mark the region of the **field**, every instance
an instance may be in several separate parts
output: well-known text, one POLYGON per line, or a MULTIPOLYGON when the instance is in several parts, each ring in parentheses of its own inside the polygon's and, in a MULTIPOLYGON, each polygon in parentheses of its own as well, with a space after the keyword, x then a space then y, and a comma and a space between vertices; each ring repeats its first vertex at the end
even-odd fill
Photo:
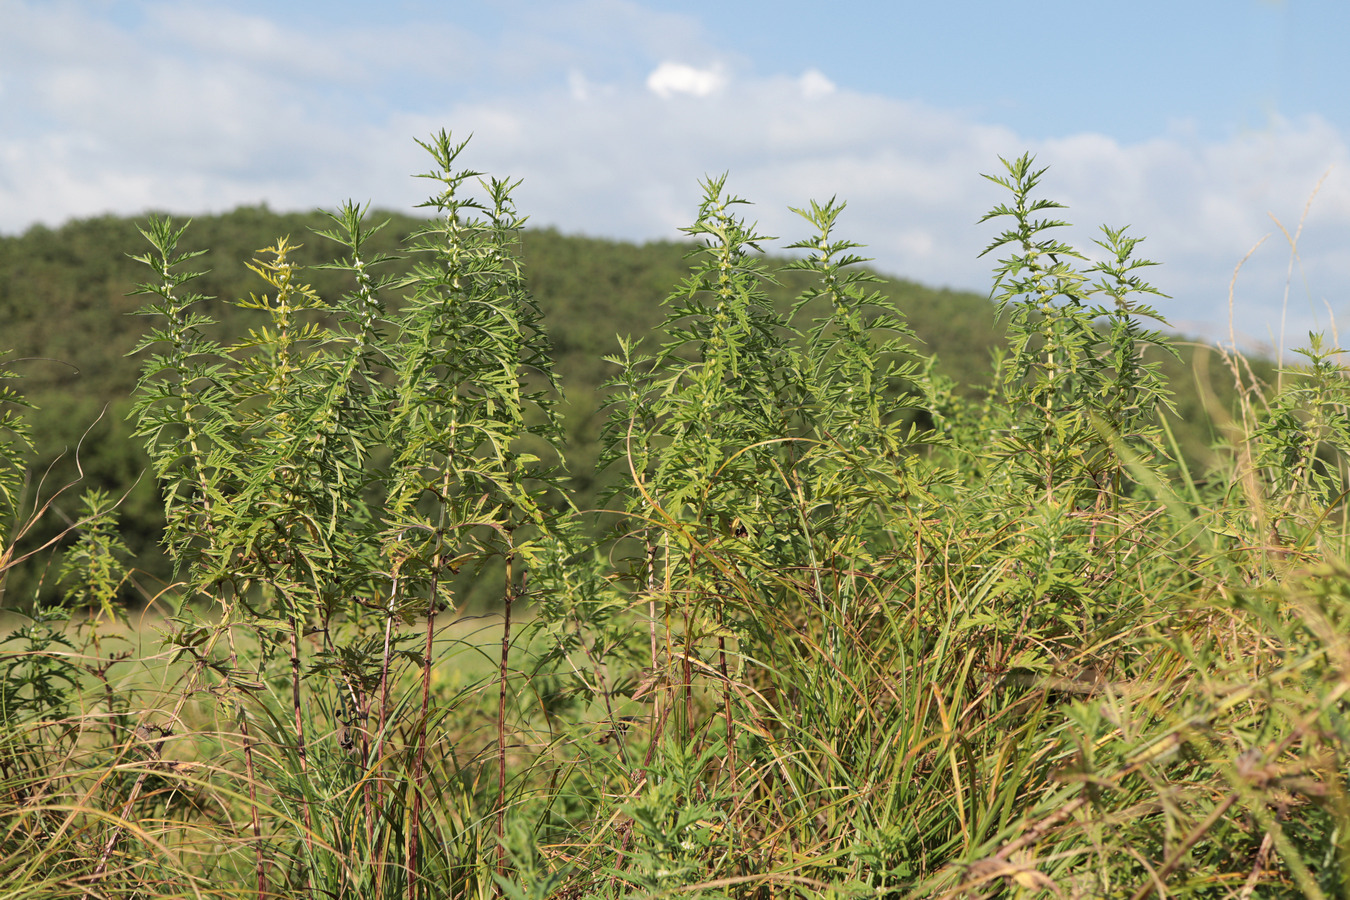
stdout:
POLYGON ((0 571, 17 566, 43 528, 61 534, 61 553, 31 614, 6 619, 0 671, 0 898, 883 897, 1323 897, 1349 894, 1350 602, 1346 509, 1350 388, 1331 340, 1312 335, 1301 364, 1274 373, 1223 347, 1211 359, 1226 392, 1199 394, 1216 439, 1201 458, 1178 441, 1159 296, 1128 230, 1105 227, 1093 254, 1055 241, 1055 211, 1032 159, 1001 161, 1007 203, 988 213, 993 296, 1009 341, 979 393, 948 378, 837 228, 843 204, 806 204, 792 262, 777 272, 723 178, 706 182, 685 277, 667 288, 663 328, 647 341, 615 339, 595 455, 569 456, 550 337, 525 279, 510 184, 463 169, 464 146, 443 133, 430 139, 433 220, 401 250, 405 267, 370 246, 378 225, 349 203, 319 236, 341 248, 340 262, 310 271, 287 236, 255 255, 247 334, 221 338, 182 225, 155 216, 143 228, 145 338, 130 410, 160 493, 173 577, 142 614, 123 604, 133 573, 115 494, 91 489, 71 522, 54 521, 81 485, 24 488, 34 443, 19 392, 0 395, 0 571), (788 305, 770 295, 779 282, 800 286, 788 305))

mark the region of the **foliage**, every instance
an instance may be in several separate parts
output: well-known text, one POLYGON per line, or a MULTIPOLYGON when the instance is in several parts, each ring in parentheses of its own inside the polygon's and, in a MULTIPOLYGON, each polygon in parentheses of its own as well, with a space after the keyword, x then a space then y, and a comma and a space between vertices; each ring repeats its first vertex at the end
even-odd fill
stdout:
MULTIPOLYGON (((117 600, 136 575, 117 515, 134 495, 88 490, 54 581, 65 590, 0 645, 0 885, 13 897, 630 897, 1343 896, 1350 867, 1346 486, 1345 371, 1320 335, 1274 388, 1229 349, 1231 423, 1202 470, 1183 455, 1169 422, 1179 398, 1143 268, 1125 228, 1103 228, 1099 264, 1055 238, 1032 158, 1004 162, 993 287, 1009 340, 980 391, 966 390, 920 348, 922 329, 839 233, 843 202, 806 203, 790 258, 774 257, 725 176, 709 179, 687 243, 653 250, 688 254, 653 340, 627 340, 577 382, 597 404, 587 446, 568 446, 557 370, 581 371, 558 345, 594 348, 594 335, 551 340, 534 285, 566 280, 524 241, 510 183, 463 168, 464 145, 442 132, 428 140, 431 218, 405 231, 348 202, 303 241, 283 236, 252 256, 253 288, 216 301, 188 228, 156 215, 145 224, 143 368, 131 409, 158 486, 175 583, 159 593, 161 648, 149 651, 117 600)), ((6 534, 38 533, 68 487, 21 493, 29 448, 15 393, 3 394, 6 534)))
MULTIPOLYGON (((123 602, 143 605, 172 580, 172 565, 162 553, 163 509, 152 478, 138 478, 150 462, 128 424, 129 396, 138 379, 138 358, 130 355, 153 323, 149 317, 134 315, 140 300, 127 296, 142 278, 136 221, 108 216, 71 222, 57 229, 36 226, 22 235, 0 236, 0 316, 20 381, 10 383, 35 407, 26 418, 43 438, 27 466, 32 477, 63 485, 77 477, 73 451, 79 446, 84 483, 118 496, 121 531, 132 557, 132 574, 121 590, 123 602)), ((592 509, 617 482, 613 472, 597 470, 605 415, 603 386, 618 370, 604 358, 615 353, 614 335, 648 335, 660 327, 664 313, 657 302, 683 277, 688 241, 634 245, 526 228, 521 231, 519 253, 527 286, 539 304, 553 347, 553 368, 565 394, 558 407, 577 505, 592 509)), ((231 212, 196 217, 180 240, 180 251, 201 251, 193 290, 207 296, 239 299, 259 290, 250 261, 281 234, 295 237, 290 256, 319 296, 334 297, 349 289, 350 274, 335 264, 344 253, 339 243, 304 237, 333 226, 324 213, 278 213, 263 207, 242 207, 231 212)), ((960 399, 976 398, 992 378, 988 363, 993 349, 1004 345, 1004 328, 986 297, 889 278, 875 287, 906 315, 917 348, 933 358, 934 373, 950 379, 960 399)), ((1207 348, 1179 344, 1180 361, 1165 353, 1145 357, 1163 366, 1179 415, 1166 419, 1194 472, 1201 473, 1214 459, 1211 447, 1222 429, 1212 412, 1231 407, 1236 397, 1232 380, 1218 362, 1201 372, 1207 348)), ((400 251, 427 221, 404 213, 368 212, 370 219, 389 223, 363 239, 369 255, 391 257, 378 268, 390 279, 408 275, 413 258, 400 251)), ((25 610, 37 595, 47 604, 57 601, 61 548, 46 566, 46 556, 11 569, 7 606, 25 610)), ((225 345, 242 339, 253 324, 251 310, 226 302, 211 307, 212 338, 225 345)), ((787 269, 763 287, 784 313, 808 284, 808 273, 787 269)), ((56 520, 78 518, 78 504, 57 501, 57 516, 38 523, 23 543, 30 550, 56 534, 56 520)), ((1266 381, 1274 376, 1267 363, 1254 359, 1255 372, 1266 381)), ((397 292, 385 297, 392 311, 402 304, 397 292)), ((788 261, 780 257, 767 262, 779 268, 788 261)))

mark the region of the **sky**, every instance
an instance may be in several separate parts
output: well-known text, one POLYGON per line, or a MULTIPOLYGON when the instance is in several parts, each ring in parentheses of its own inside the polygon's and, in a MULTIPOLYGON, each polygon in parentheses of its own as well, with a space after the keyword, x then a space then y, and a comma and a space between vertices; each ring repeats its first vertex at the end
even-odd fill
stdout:
POLYGON ((1131 3, 983 0, 833 2, 706 0, 287 0, 0 0, 0 234, 109 212, 136 216, 154 208, 186 217, 260 202, 278 210, 332 209, 347 200, 408 212, 425 197, 430 160, 416 142, 442 129, 471 140, 461 159, 473 169, 522 182, 513 197, 531 225, 635 241, 677 239, 696 216, 703 178, 722 174, 776 250, 810 234, 790 208, 837 197, 847 203, 836 234, 864 244, 880 271, 932 285, 989 292, 994 259, 979 255, 1001 228, 980 218, 1007 194, 983 176, 1026 152, 1047 169, 1039 193, 1067 205, 1063 238, 1098 260, 1099 225, 1128 226, 1141 255, 1162 263, 1147 274, 1169 298, 1155 303, 1174 329, 1210 340, 1297 346, 1310 330, 1350 329, 1350 79, 1350 4, 1343 0, 1135 0, 1131 3))

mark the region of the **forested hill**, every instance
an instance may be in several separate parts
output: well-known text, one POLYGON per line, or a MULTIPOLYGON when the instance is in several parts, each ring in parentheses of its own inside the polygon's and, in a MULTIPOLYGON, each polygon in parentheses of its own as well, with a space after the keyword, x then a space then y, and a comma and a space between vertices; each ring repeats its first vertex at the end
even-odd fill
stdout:
MULTIPOLYGON (((29 390, 41 393, 53 387, 106 401, 125 396, 134 385, 140 363, 126 359, 146 324, 131 314, 143 301, 129 294, 150 272, 129 257, 148 249, 134 219, 109 216, 72 222, 56 230, 37 226, 20 236, 0 237, 0 319, 4 324, 3 348, 49 360, 25 365, 21 373, 29 390)), ((646 335, 663 319, 662 301, 688 272, 685 257, 692 245, 678 242, 635 244, 559 234, 552 230, 527 230, 523 235, 523 256, 529 284, 545 315, 564 378, 572 384, 593 384, 602 369, 601 357, 616 350, 615 334, 646 335)), ((225 302, 261 290, 261 281, 247 269, 247 263, 282 234, 305 246, 293 258, 302 265, 316 265, 335 259, 333 244, 312 232, 333 224, 322 214, 277 214, 263 207, 245 207, 226 214, 193 218, 182 247, 207 251, 194 265, 210 271, 193 284, 198 292, 225 302)), ((988 299, 971 293, 931 289, 903 280, 890 280, 884 290, 902 307, 923 343, 918 349, 939 356, 941 369, 961 381, 984 375, 998 331, 988 299)), ((392 253, 423 223, 413 216, 374 212, 370 219, 390 223, 371 243, 372 249, 392 253)), ((231 332, 242 330, 248 314, 222 301, 207 310, 231 332)), ((305 275, 322 293, 343 287, 341 275, 313 270, 305 275)), ((794 293, 790 282, 779 291, 785 301, 794 293)))
MULTIPOLYGON (((7 359, 20 389, 37 408, 29 417, 36 438, 35 481, 46 473, 48 490, 71 475, 76 445, 87 482, 121 493, 140 476, 146 463, 124 420, 142 359, 129 357, 148 323, 133 314, 144 298, 128 295, 152 273, 130 257, 149 249, 133 218, 101 217, 0 238, 0 349, 13 351, 7 359)), ((673 241, 636 245, 530 229, 523 234, 522 253, 529 284, 542 309, 555 349, 555 364, 567 397, 565 412, 572 470, 584 495, 592 486, 597 432, 603 418, 601 385, 614 371, 602 358, 617 351, 617 335, 649 336, 665 316, 662 301, 686 276, 689 245, 673 241)), ((312 232, 332 224, 323 214, 279 214, 262 207, 245 207, 225 214, 197 217, 190 226, 180 249, 206 250, 193 267, 208 270, 191 288, 216 300, 200 309, 221 323, 220 341, 244 335, 251 313, 226 302, 264 289, 246 264, 284 234, 304 245, 292 261, 314 266, 335 259, 335 245, 312 232)), ((991 357, 1001 335, 990 301, 976 294, 933 289, 891 278, 882 288, 907 316, 920 352, 937 356, 937 370, 972 388, 989 378, 991 357)), ((151 484, 144 478, 122 507, 125 535, 147 570, 164 570, 155 560, 159 508, 151 484)), ((1178 426, 1187 456, 1202 462, 1210 438, 1191 374, 1191 349, 1182 347, 1183 361, 1168 366, 1182 413, 1178 426)), ((368 248, 393 253, 421 223, 415 217, 373 212, 371 219, 390 221, 368 248)), ((312 268, 304 276, 325 296, 347 288, 341 273, 312 268)), ((786 303, 797 292, 789 272, 775 289, 786 303)), ((31 586, 11 584, 11 598, 31 593, 31 586)), ((1214 382, 1222 397, 1225 379, 1214 371, 1214 382)), ((67 516, 73 516, 77 491, 69 499, 67 516)))

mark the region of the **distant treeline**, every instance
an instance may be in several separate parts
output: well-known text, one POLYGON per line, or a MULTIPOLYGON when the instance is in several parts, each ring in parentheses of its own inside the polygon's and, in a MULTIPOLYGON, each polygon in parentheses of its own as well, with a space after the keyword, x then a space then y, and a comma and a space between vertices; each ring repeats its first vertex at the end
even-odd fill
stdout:
MULTIPOLYGON (((129 357, 148 324, 133 314, 143 300, 130 294, 146 276, 146 268, 129 257, 147 250, 135 218, 106 216, 72 222, 57 229, 35 226, 19 236, 0 237, 0 345, 21 377, 15 384, 37 409, 29 416, 39 450, 31 468, 30 504, 83 473, 83 484, 127 495, 121 507, 122 535, 136 557, 142 600, 173 577, 159 548, 163 515, 140 443, 131 439, 126 417, 142 361, 129 357)), ((543 311, 565 400, 562 407, 576 499, 581 506, 597 498, 604 475, 595 470, 607 379, 618 370, 603 358, 618 351, 618 336, 647 337, 664 318, 663 300, 688 270, 686 256, 694 245, 675 241, 635 244, 561 234, 553 230, 529 230, 523 233, 522 255, 530 288, 543 311)), ((244 263, 284 234, 303 246, 292 258, 303 266, 320 266, 336 259, 336 247, 313 231, 332 224, 324 213, 280 213, 256 206, 194 219, 183 240, 187 248, 209 248, 197 265, 210 271, 192 286, 213 299, 199 310, 222 324, 222 341, 242 337, 255 314, 230 302, 262 291, 263 285, 244 263)), ((936 356, 936 369, 976 396, 990 377, 992 356, 1003 347, 1003 330, 987 297, 890 278, 882 289, 906 315, 922 352, 936 356)), ((1233 379, 1206 350, 1178 341, 1179 359, 1163 360, 1180 415, 1171 422, 1183 455, 1202 473, 1218 426, 1209 411, 1230 409, 1233 379), (1195 376, 1205 374, 1210 398, 1203 397, 1195 376)), ((43 584, 50 590, 60 556, 42 556, 44 569, 27 566, 11 571, 2 602, 7 606, 26 605, 43 584)), ((426 223, 404 214, 372 212, 369 218, 389 224, 371 240, 370 250, 392 253, 426 223)), ((346 288, 346 273, 308 268, 304 277, 327 296, 346 288)), ((75 519, 79 490, 58 500, 48 528, 75 519)), ((786 275, 774 296, 787 305, 801 288, 786 275)), ((408 260, 386 266, 387 275, 408 270, 408 260)), ((35 533, 26 540, 30 544, 47 536, 35 533)))

